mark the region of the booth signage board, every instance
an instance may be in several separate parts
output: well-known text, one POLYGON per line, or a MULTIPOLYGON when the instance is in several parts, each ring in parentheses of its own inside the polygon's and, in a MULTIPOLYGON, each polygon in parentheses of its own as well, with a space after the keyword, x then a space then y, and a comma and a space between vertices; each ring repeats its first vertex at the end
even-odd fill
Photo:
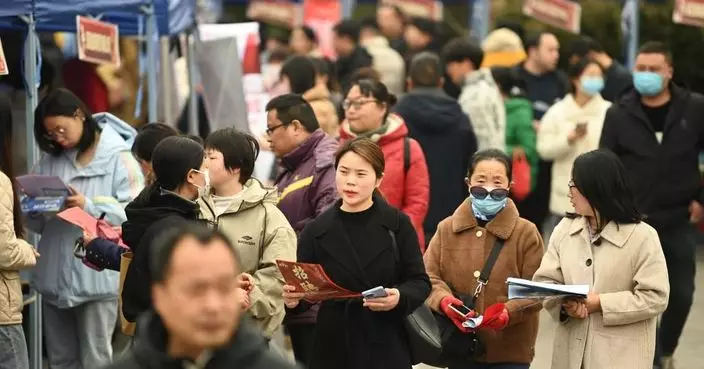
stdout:
POLYGON ((673 21, 676 23, 700 27, 704 27, 704 0, 676 0, 673 15, 673 21))
POLYGON ((77 16, 77 30, 78 56, 80 60, 98 64, 110 64, 119 67, 120 63, 119 42, 119 31, 116 25, 81 16, 77 16))
POLYGON ((580 34, 581 13, 582 11, 580 3, 568 0, 525 0, 522 10, 524 14, 545 23, 575 34, 580 34))
POLYGON ((291 28, 300 24, 301 20, 301 5, 291 0, 252 0, 249 4, 246 14, 248 18, 260 21, 278 24, 291 28))
POLYGON ((395 5, 402 9, 406 15, 414 17, 419 17, 431 19, 437 21, 441 21, 443 18, 443 5, 442 1, 432 0, 382 0, 381 4, 388 4, 395 5))
POLYGON ((322 0, 304 0, 303 5, 303 23, 313 29, 317 35, 319 48, 324 56, 334 59, 335 54, 333 47, 333 28, 342 18, 340 2, 336 1, 322 0))
POLYGON ((9 72, 6 60, 4 53, 1 40, 0 41, 0 75, 7 75, 10 73, 9 72))

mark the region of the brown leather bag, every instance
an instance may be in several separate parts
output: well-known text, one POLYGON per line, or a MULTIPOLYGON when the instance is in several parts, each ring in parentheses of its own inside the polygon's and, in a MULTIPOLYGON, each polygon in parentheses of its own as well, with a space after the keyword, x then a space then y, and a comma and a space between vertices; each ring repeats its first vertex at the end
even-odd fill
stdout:
POLYGON ((124 334, 130 336, 134 336, 135 333, 136 323, 127 321, 122 312, 122 294, 125 278, 130 264, 133 258, 133 252, 126 252, 121 255, 119 278, 119 299, 118 312, 120 320, 121 330, 124 334))

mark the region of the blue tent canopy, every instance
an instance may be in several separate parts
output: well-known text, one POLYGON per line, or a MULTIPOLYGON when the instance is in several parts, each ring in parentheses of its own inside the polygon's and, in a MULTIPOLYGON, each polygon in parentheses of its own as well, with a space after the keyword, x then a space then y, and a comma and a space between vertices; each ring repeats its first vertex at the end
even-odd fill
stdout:
POLYGON ((6 4, 0 7, 0 29, 26 29, 26 23, 17 16, 34 14, 37 32, 74 32, 76 28, 75 18, 77 14, 98 17, 102 20, 117 25, 121 35, 138 35, 144 7, 153 5, 159 35, 171 35, 180 33, 193 25, 195 18, 195 0, 49 0, 5 0, 6 4))

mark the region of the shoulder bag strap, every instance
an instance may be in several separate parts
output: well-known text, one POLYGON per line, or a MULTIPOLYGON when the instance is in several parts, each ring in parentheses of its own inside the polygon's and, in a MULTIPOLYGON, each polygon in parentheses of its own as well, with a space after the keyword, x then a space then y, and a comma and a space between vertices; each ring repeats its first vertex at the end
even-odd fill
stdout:
POLYGON ((504 239, 497 238, 491 251, 477 279, 477 286, 473 295, 472 295, 470 308, 474 308, 475 303, 477 298, 482 291, 484 286, 488 284, 489 278, 493 268, 503 247, 504 243, 504 239))

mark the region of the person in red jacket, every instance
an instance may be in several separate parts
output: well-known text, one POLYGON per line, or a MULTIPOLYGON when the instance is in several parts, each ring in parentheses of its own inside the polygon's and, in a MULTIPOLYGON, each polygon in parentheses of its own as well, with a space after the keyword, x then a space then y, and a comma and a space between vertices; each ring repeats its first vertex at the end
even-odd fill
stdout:
POLYGON ((381 82, 369 79, 361 79, 352 85, 343 104, 346 119, 339 130, 341 143, 356 137, 368 137, 381 147, 385 158, 384 178, 380 186, 381 193, 391 205, 401 210, 409 216, 418 236, 422 251, 426 251, 423 224, 428 210, 429 198, 429 176, 424 154, 418 142, 408 137, 408 130, 402 118, 389 112, 396 102, 396 97, 388 91, 387 87, 381 82))

